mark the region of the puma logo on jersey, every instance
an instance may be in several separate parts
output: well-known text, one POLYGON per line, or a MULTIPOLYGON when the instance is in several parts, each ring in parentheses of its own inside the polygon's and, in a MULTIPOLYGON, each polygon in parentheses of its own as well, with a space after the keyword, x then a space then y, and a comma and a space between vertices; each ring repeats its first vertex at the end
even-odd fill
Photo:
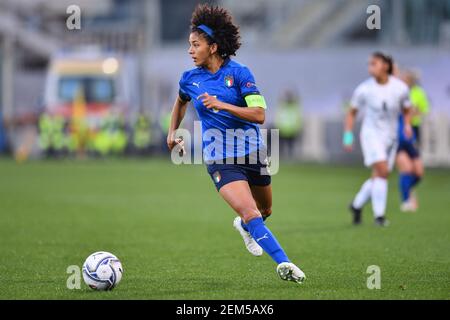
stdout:
POLYGON ((195 87, 199 88, 200 82, 193 82, 192 85, 197 86, 195 87))

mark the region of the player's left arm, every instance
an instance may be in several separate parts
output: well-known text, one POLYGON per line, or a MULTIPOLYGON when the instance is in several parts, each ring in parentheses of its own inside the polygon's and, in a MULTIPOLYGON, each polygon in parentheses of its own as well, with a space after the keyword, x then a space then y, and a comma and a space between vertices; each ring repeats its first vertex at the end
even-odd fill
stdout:
POLYGON ((214 96, 210 96, 207 92, 199 97, 202 101, 205 107, 209 109, 214 108, 220 110, 224 110, 240 118, 254 123, 263 124, 265 120, 265 112, 266 106, 264 98, 258 94, 249 95, 244 98, 248 106, 245 108, 226 103, 219 100, 214 96))

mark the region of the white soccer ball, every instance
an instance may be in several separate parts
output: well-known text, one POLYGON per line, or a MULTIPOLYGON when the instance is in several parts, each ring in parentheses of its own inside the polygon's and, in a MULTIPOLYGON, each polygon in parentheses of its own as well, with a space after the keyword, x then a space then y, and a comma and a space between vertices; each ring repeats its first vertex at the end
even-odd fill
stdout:
POLYGON ((85 261, 82 268, 83 278, 86 284, 91 288, 95 290, 112 290, 121 281, 123 270, 122 265, 119 259, 114 255, 108 252, 99 251, 92 254, 85 261))

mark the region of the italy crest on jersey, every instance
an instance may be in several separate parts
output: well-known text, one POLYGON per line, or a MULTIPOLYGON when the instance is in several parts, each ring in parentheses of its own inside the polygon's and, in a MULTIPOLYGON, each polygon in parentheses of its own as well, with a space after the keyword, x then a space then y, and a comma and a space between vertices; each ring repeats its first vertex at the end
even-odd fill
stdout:
POLYGON ((227 75, 224 80, 225 80, 225 84, 228 88, 232 87, 234 83, 234 79, 233 76, 229 75, 227 75))

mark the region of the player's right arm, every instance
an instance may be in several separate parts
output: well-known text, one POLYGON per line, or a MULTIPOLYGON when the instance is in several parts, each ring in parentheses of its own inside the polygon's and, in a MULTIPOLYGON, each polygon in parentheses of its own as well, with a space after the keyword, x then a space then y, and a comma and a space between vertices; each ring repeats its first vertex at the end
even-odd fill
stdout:
POLYGON ((344 126, 343 145, 345 150, 347 151, 351 151, 353 146, 354 139, 353 130, 355 120, 357 113, 357 108, 351 106, 345 117, 344 126))
POLYGON ((178 129, 185 115, 187 106, 190 101, 183 100, 179 95, 176 100, 172 109, 171 119, 167 139, 167 144, 170 151, 178 144, 183 141, 180 139, 175 137, 176 130, 178 129))
POLYGON ((352 151, 354 141, 354 137, 353 132, 354 124, 358 109, 364 104, 364 83, 357 87, 351 99, 350 108, 346 115, 344 123, 344 132, 342 141, 345 151, 352 151))

